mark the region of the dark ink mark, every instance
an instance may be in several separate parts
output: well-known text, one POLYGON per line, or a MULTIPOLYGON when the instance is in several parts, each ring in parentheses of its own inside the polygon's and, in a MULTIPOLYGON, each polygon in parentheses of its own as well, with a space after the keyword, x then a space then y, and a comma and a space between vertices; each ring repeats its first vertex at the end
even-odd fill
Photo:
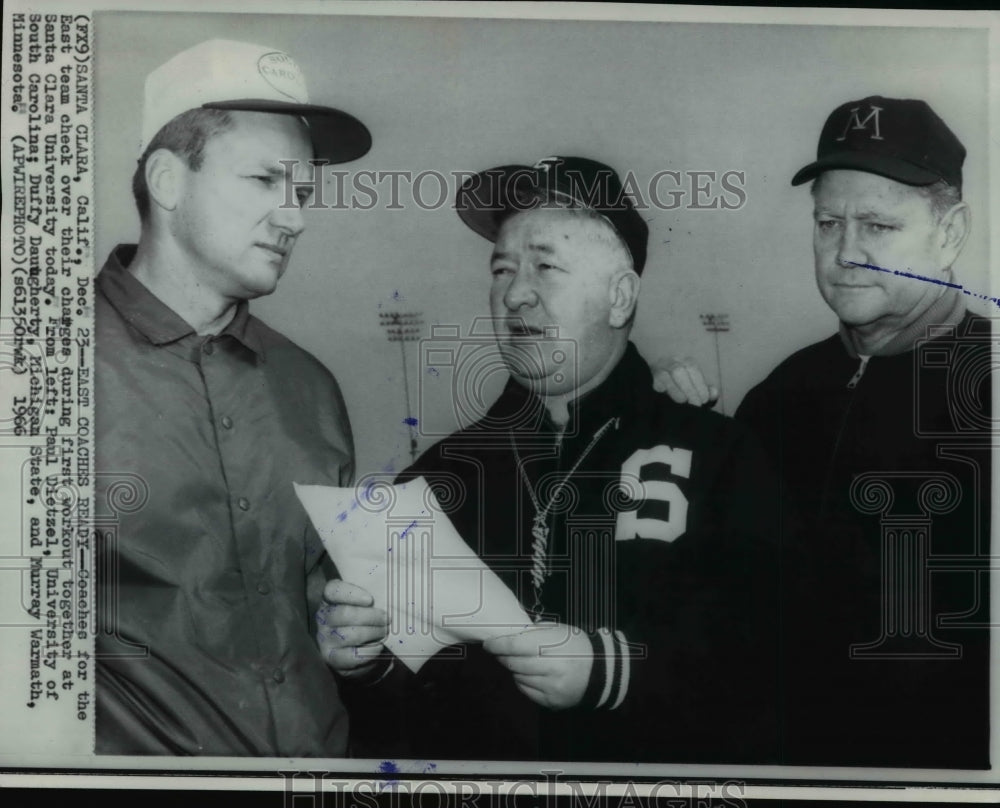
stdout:
POLYGON ((337 515, 337 519, 340 523, 341 522, 345 521, 348 515, 347 511, 344 511, 337 515))
POLYGON ((403 540, 411 529, 417 525, 417 521, 414 520, 404 529, 400 535, 400 540, 403 540))
POLYGON ((436 377, 439 377, 440 375, 439 371, 434 367, 429 367, 427 371, 430 374, 436 377))
POLYGON ((950 288, 961 290, 964 294, 981 299, 990 301, 1000 306, 1000 298, 990 297, 987 295, 975 293, 965 288, 962 284, 945 281, 924 276, 914 273, 898 270, 892 270, 880 267, 876 265, 848 261, 847 263, 854 266, 894 275, 923 281, 950 288))
POLYGON ((403 419, 403 423, 412 426, 416 426, 418 423, 418 419, 414 417, 410 416, 403 419))
POLYGON ((876 265, 853 262, 845 262, 859 267, 904 277, 908 277, 948 287, 962 289, 962 284, 953 283, 899 270, 890 270, 876 265))

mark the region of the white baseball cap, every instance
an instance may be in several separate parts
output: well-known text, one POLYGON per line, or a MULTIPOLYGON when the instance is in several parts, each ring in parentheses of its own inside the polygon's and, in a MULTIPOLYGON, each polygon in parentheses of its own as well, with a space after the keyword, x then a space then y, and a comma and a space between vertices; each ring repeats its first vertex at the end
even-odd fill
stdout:
POLYGON ((145 83, 140 156, 161 128, 179 114, 197 108, 255 111, 298 115, 308 123, 316 159, 323 162, 340 163, 356 159, 367 153, 371 146, 371 134, 358 119, 340 110, 310 103, 303 75, 299 67, 289 55, 279 50, 254 44, 214 38, 194 46, 178 54, 150 73, 145 83))

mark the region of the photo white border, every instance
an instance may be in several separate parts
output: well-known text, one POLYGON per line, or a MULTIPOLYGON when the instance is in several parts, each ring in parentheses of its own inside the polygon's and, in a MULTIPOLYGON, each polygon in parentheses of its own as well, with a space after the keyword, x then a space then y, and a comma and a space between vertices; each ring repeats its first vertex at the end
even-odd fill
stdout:
MULTIPOLYGON (((992 133, 1000 132, 1000 59, 1000 13, 986 11, 733 8, 602 4, 381 2, 291 2, 280 6, 276 13, 380 16, 475 17, 494 19, 549 19, 699 22, 738 22, 750 24, 916 27, 971 27, 989 29, 989 128, 992 133)), ((934 770, 764 766, 721 766, 645 764, 627 768, 631 777, 745 779, 781 784, 748 784, 746 799, 830 798, 875 801, 903 799, 921 802, 945 798, 978 803, 1000 798, 1000 791, 981 789, 1000 782, 998 768, 985 772, 934 770), (941 790, 920 783, 962 784, 973 788, 941 790), (810 782, 843 783, 844 787, 807 787, 798 780, 810 782)), ((369 782, 380 761, 248 758, 156 759, 93 757, 93 771, 79 772, 80 760, 55 757, 47 764, 47 774, 20 771, 0 757, 0 787, 23 785, 96 788, 116 787, 281 790, 283 781, 240 776, 241 772, 275 772, 288 769, 346 771, 360 774, 354 782, 369 782), (142 775, 109 773, 133 768, 144 770, 142 775), (199 773, 227 771, 228 777, 199 773)), ((226 12, 267 13, 269 4, 260 2, 97 2, 88 9, 81 3, 8 0, 3 11, 6 47, 6 20, 16 11, 79 13, 102 11, 226 12)), ((476 779, 515 772, 510 763, 439 762, 435 776, 476 779)), ((622 764, 551 764, 532 762, 524 767, 538 770, 557 768, 594 777, 623 774, 622 764)), ((993 152, 990 156, 990 233, 1000 233, 1000 156, 993 152)), ((1000 722, 1000 677, 992 676, 991 760, 1000 760, 1000 722)), ((1000 650, 995 631, 991 644, 991 670, 1000 672, 1000 650)), ((992 614, 1000 614, 1000 589, 994 577, 991 595, 992 614)), ((994 491, 1000 482, 1000 453, 993 452, 994 491)), ((992 536, 1000 536, 1000 508, 993 508, 992 536)), ((990 241, 989 266, 997 266, 997 247, 990 241)), ((1000 401, 1000 374, 994 374, 994 402, 1000 401)), ((989 294, 997 296, 999 283, 995 274, 989 294)), ((397 779, 420 778, 405 772, 393 776, 397 779)))

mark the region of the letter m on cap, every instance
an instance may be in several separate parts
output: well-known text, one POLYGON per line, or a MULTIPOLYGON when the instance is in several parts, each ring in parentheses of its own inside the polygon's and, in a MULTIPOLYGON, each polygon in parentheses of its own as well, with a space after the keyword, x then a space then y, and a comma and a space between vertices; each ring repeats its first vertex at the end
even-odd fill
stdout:
POLYGON ((850 115, 841 136, 837 138, 837 142, 844 141, 847 137, 848 132, 852 130, 868 130, 868 124, 874 120, 874 132, 870 138, 874 140, 882 140, 880 133, 880 122, 879 115, 883 108, 872 105, 868 116, 862 120, 859 114, 859 107, 855 107, 850 110, 850 115))

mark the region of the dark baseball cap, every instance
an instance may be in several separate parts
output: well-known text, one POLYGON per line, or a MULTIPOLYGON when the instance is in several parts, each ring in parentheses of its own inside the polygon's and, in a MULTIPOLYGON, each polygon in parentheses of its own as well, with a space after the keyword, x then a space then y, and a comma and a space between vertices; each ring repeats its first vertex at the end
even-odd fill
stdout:
POLYGON ((456 196, 456 209, 462 220, 474 231, 491 241, 495 241, 503 221, 514 213, 542 207, 544 197, 564 197, 576 204, 599 213, 612 225, 630 252, 636 273, 641 274, 647 256, 648 227, 624 189, 623 184, 614 169, 602 163, 582 157, 548 157, 533 165, 504 165, 478 173, 463 183, 456 196))
POLYGON ((913 99, 895 99, 878 96, 871 96, 861 100, 848 102, 837 107, 828 118, 822 130, 817 149, 817 160, 798 171, 792 179, 792 185, 800 185, 831 169, 852 169, 876 174, 910 185, 928 185, 942 179, 960 190, 962 185, 962 167, 966 153, 966 149, 941 118, 937 116, 925 101, 913 99))

